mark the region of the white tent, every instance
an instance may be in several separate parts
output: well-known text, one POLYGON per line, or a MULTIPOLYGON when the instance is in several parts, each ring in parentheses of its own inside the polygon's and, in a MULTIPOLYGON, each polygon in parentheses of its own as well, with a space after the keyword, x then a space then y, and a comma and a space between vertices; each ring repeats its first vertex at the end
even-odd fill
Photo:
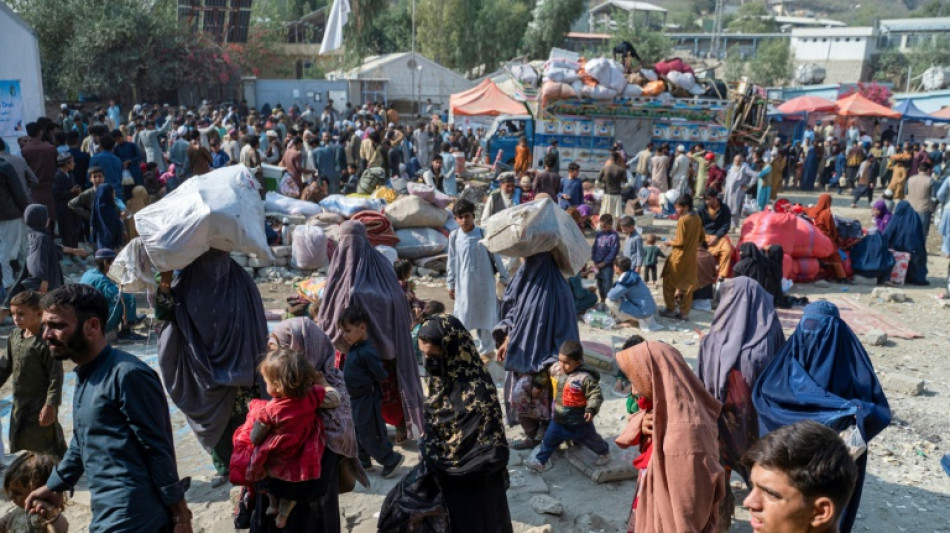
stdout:
MULTIPOLYGON (((413 59, 411 52, 403 52, 370 57, 366 59, 362 66, 343 72, 339 71, 328 73, 327 79, 349 80, 351 84, 362 81, 367 83, 376 82, 385 84, 385 100, 416 101, 424 103, 429 99, 445 108, 448 104, 449 96, 472 88, 476 84, 455 72, 417 53, 415 55, 415 68, 410 68, 413 59)), ((353 101, 360 102, 366 99, 361 94, 354 94, 351 86, 351 97, 353 101)))
POLYGON ((15 153, 19 151, 16 138, 25 134, 25 124, 45 114, 44 97, 38 40, 32 28, 9 8, 4 2, 0 2, 0 49, 5 51, 3 59, 0 63, 0 133, 9 150, 15 153))

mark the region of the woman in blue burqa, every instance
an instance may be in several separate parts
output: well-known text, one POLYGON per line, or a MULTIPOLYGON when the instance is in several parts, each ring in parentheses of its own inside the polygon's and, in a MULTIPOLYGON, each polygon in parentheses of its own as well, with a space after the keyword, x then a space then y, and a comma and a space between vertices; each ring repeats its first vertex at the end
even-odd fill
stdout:
POLYGON ((808 191, 814 190, 815 181, 818 175, 820 157, 818 144, 807 145, 807 139, 805 149, 807 150, 803 166, 803 171, 801 181, 801 190, 808 191))
POLYGON ((920 218, 907 201, 900 201, 895 207, 890 221, 884 231, 883 236, 888 248, 893 250, 910 253, 910 259, 907 270, 906 283, 914 285, 928 285, 927 274, 926 234, 921 223, 920 218))
POLYGON ((759 417, 759 431, 761 436, 773 430, 805 419, 817 421, 851 438, 845 439, 855 458, 859 473, 854 493, 841 518, 840 533, 850 533, 857 515, 868 461, 866 449, 862 451, 859 446, 861 441, 868 443, 890 424, 891 416, 890 408, 867 353, 853 332, 840 317, 836 306, 825 300, 806 305, 798 327, 756 382, 752 394, 752 400, 759 417))
MULTIPOLYGON (((786 341, 770 294, 754 279, 742 275, 722 282, 719 289, 721 297, 709 331, 700 341, 697 372, 705 387, 723 406, 718 418, 720 461, 727 473, 735 471, 748 483, 749 473, 740 459, 759 437, 758 418, 751 400, 751 391, 762 372, 786 341)), ((721 502, 719 518, 721 531, 727 530, 733 514, 735 500, 731 486, 726 485, 726 498, 721 502)))
POLYGON ((165 321, 158 343, 158 361, 164 384, 170 398, 185 415, 199 442, 211 455, 217 475, 213 484, 220 484, 228 480, 230 458, 233 450, 232 437, 234 432, 245 420, 248 401, 262 390, 256 369, 267 347, 267 325, 260 293, 252 277, 225 252, 212 249, 197 258, 193 263, 183 268, 173 284, 171 271, 163 273, 156 301, 156 318, 165 321))
POLYGON ((501 320, 493 330, 499 360, 503 362, 507 372, 504 391, 507 417, 509 425, 520 423, 527 438, 511 442, 513 449, 530 449, 540 443, 551 415, 551 383, 547 375, 547 368, 557 360, 560 346, 566 340, 580 340, 572 293, 568 283, 560 271, 551 253, 545 252, 526 258, 505 290, 501 307, 501 320))

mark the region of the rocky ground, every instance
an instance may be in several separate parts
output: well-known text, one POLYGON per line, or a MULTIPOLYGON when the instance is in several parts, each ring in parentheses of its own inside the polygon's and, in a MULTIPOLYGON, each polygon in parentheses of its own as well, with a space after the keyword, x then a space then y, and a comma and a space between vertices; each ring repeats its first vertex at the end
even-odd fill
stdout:
MULTIPOLYGON (((872 287, 826 283, 796 285, 791 292, 815 299, 845 295, 924 335, 912 340, 890 339, 882 346, 873 346, 870 338, 862 338, 887 394, 893 413, 893 424, 869 444, 870 463, 862 503, 855 531, 950 532, 950 478, 942 470, 938 460, 950 451, 950 371, 945 359, 950 351, 950 310, 935 297, 947 289, 948 259, 933 254, 929 257, 930 287, 903 287, 904 302, 887 302, 871 295, 872 287)), ((542 475, 533 474, 520 465, 528 452, 511 452, 509 501, 516 532, 621 532, 636 488, 634 481, 595 483, 559 455, 554 456, 554 467, 542 475)), ((199 446, 180 412, 171 408, 180 473, 195 479, 187 500, 195 513, 195 530, 199 532, 231 532, 229 487, 212 488, 210 458, 199 446)), ((346 532, 373 532, 383 498, 397 479, 382 480, 378 468, 370 476, 373 488, 358 487, 355 492, 341 496, 342 523, 346 532)), ((712 312, 693 310, 690 324, 659 319, 666 329, 642 335, 649 339, 666 341, 676 346, 691 363, 695 364, 699 335, 692 329, 709 330, 712 312)), ((610 394, 595 424, 604 436, 615 436, 624 424, 624 401, 610 394)), ((66 513, 74 531, 86 531, 90 515, 88 492, 79 487, 66 513)), ((292 280, 272 280, 259 283, 267 309, 280 309, 292 291, 292 280)), ((581 324, 581 338, 614 346, 638 330, 630 329, 606 331, 581 324)), ((849 209, 850 197, 835 196, 835 213, 869 223, 870 216, 868 208, 849 209)), ((419 279, 419 297, 437 298, 448 303, 441 279, 419 279)), ((146 342, 126 348, 155 366, 155 335, 146 342)), ((0 390, 0 415, 8 428, 11 396, 9 383, 0 390)), ((748 515, 739 507, 731 532, 749 532, 748 515)), ((648 231, 663 235, 672 234, 673 222, 657 221, 648 231)), ((403 472, 417 462, 417 449, 412 443, 401 450, 408 455, 403 472)), ((72 431, 68 405, 59 416, 68 435, 72 431)), ((746 492, 738 478, 731 480, 740 503, 746 492)), ((791 195, 791 200, 813 203, 816 195, 791 195)), ((613 377, 605 373, 601 380, 605 390, 613 386, 613 377)), ((934 231, 929 241, 930 250, 940 250, 934 231)), ((67 375, 67 399, 71 398, 72 374, 67 375)), ((522 437, 520 429, 510 429, 510 438, 522 437)), ((0 334, 5 338, 10 328, 2 328, 0 334)), ((12 505, 3 503, 0 512, 12 505)), ((497 366, 492 373, 501 376, 497 366)))

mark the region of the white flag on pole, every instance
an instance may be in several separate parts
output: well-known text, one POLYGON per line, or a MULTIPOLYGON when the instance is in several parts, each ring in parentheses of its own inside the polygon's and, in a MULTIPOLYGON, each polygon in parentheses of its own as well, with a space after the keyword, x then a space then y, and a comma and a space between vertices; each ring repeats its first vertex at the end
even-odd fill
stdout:
POLYGON ((329 53, 341 47, 343 42, 343 29, 347 22, 350 12, 350 7, 349 0, 334 0, 334 1, 327 19, 327 23, 320 50, 320 55, 329 53))

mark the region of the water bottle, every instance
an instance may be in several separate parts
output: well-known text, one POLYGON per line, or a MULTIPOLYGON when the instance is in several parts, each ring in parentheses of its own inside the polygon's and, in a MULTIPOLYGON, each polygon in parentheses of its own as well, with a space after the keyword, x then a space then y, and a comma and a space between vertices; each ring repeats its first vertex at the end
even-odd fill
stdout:
POLYGON ((290 222, 289 218, 285 217, 282 219, 281 236, 281 240, 283 245, 287 246, 291 246, 292 237, 290 227, 290 222))

